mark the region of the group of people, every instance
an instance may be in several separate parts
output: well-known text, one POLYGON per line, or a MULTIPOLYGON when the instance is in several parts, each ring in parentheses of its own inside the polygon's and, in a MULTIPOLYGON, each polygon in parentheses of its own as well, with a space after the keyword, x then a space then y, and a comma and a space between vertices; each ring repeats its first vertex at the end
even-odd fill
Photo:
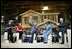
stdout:
POLYGON ((13 22, 14 21, 9 21, 6 25, 6 32, 8 32, 8 40, 13 43, 13 34, 16 32, 20 33, 19 34, 19 39, 21 39, 23 27, 22 26, 20 22, 16 27, 13 22))
MULTIPOLYGON (((38 25, 37 27, 37 24, 29 23, 30 27, 31 26, 29 30, 27 30, 28 34, 29 32, 31 36, 32 34, 31 39, 31 43, 33 43, 33 38, 35 33, 37 37, 38 33, 41 33, 44 37, 44 38, 43 42, 46 43, 48 42, 48 36, 53 32, 51 22, 48 22, 48 24, 45 29, 44 27, 42 32, 39 31, 41 31, 38 25)), ((9 22, 6 26, 8 27, 6 27, 8 34, 8 40, 12 42, 13 42, 13 35, 12 28, 15 27, 16 28, 16 32, 20 33, 19 34, 19 39, 22 39, 23 31, 24 28, 21 24, 20 22, 17 26, 15 26, 11 23, 13 22, 9 22), (9 36, 10 34, 10 38, 9 36)), ((66 30, 66 26, 64 21, 63 18, 61 18, 60 23, 58 26, 60 30, 61 33, 62 31, 62 37, 58 35, 60 34, 56 33, 60 40, 61 37, 62 39, 62 43, 60 44, 64 44, 64 34, 66 30)))

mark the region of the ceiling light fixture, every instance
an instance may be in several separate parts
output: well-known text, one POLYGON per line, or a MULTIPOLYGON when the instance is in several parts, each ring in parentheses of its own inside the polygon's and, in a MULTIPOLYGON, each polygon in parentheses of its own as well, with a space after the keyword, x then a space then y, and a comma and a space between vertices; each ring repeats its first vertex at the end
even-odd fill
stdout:
POLYGON ((49 10, 48 6, 44 6, 42 10, 49 10))

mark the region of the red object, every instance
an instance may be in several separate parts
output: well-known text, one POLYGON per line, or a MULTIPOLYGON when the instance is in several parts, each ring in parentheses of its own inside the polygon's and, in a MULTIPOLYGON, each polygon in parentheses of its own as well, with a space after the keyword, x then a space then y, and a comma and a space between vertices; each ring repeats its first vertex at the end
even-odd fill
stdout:
POLYGON ((16 27, 17 31, 22 31, 22 29, 23 29, 21 25, 20 25, 16 27))

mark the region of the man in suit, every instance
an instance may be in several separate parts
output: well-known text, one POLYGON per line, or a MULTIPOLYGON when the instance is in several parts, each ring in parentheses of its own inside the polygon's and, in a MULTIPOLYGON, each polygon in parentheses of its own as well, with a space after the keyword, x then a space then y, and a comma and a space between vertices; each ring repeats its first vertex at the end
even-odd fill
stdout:
POLYGON ((13 36, 12 29, 14 26, 12 21, 9 21, 7 25, 6 23, 6 27, 8 34, 8 40, 11 42, 13 42, 13 36))
POLYGON ((62 32, 61 36, 62 34, 62 43, 60 44, 64 44, 64 34, 66 30, 66 23, 65 23, 63 18, 60 18, 60 23, 58 27, 60 28, 60 32, 62 32))

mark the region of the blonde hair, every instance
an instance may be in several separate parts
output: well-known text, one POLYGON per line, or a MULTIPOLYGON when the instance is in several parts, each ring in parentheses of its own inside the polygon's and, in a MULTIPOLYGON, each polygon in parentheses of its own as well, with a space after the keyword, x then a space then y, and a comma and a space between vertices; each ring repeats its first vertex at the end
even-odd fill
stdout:
POLYGON ((21 25, 21 23, 18 24, 21 25))

